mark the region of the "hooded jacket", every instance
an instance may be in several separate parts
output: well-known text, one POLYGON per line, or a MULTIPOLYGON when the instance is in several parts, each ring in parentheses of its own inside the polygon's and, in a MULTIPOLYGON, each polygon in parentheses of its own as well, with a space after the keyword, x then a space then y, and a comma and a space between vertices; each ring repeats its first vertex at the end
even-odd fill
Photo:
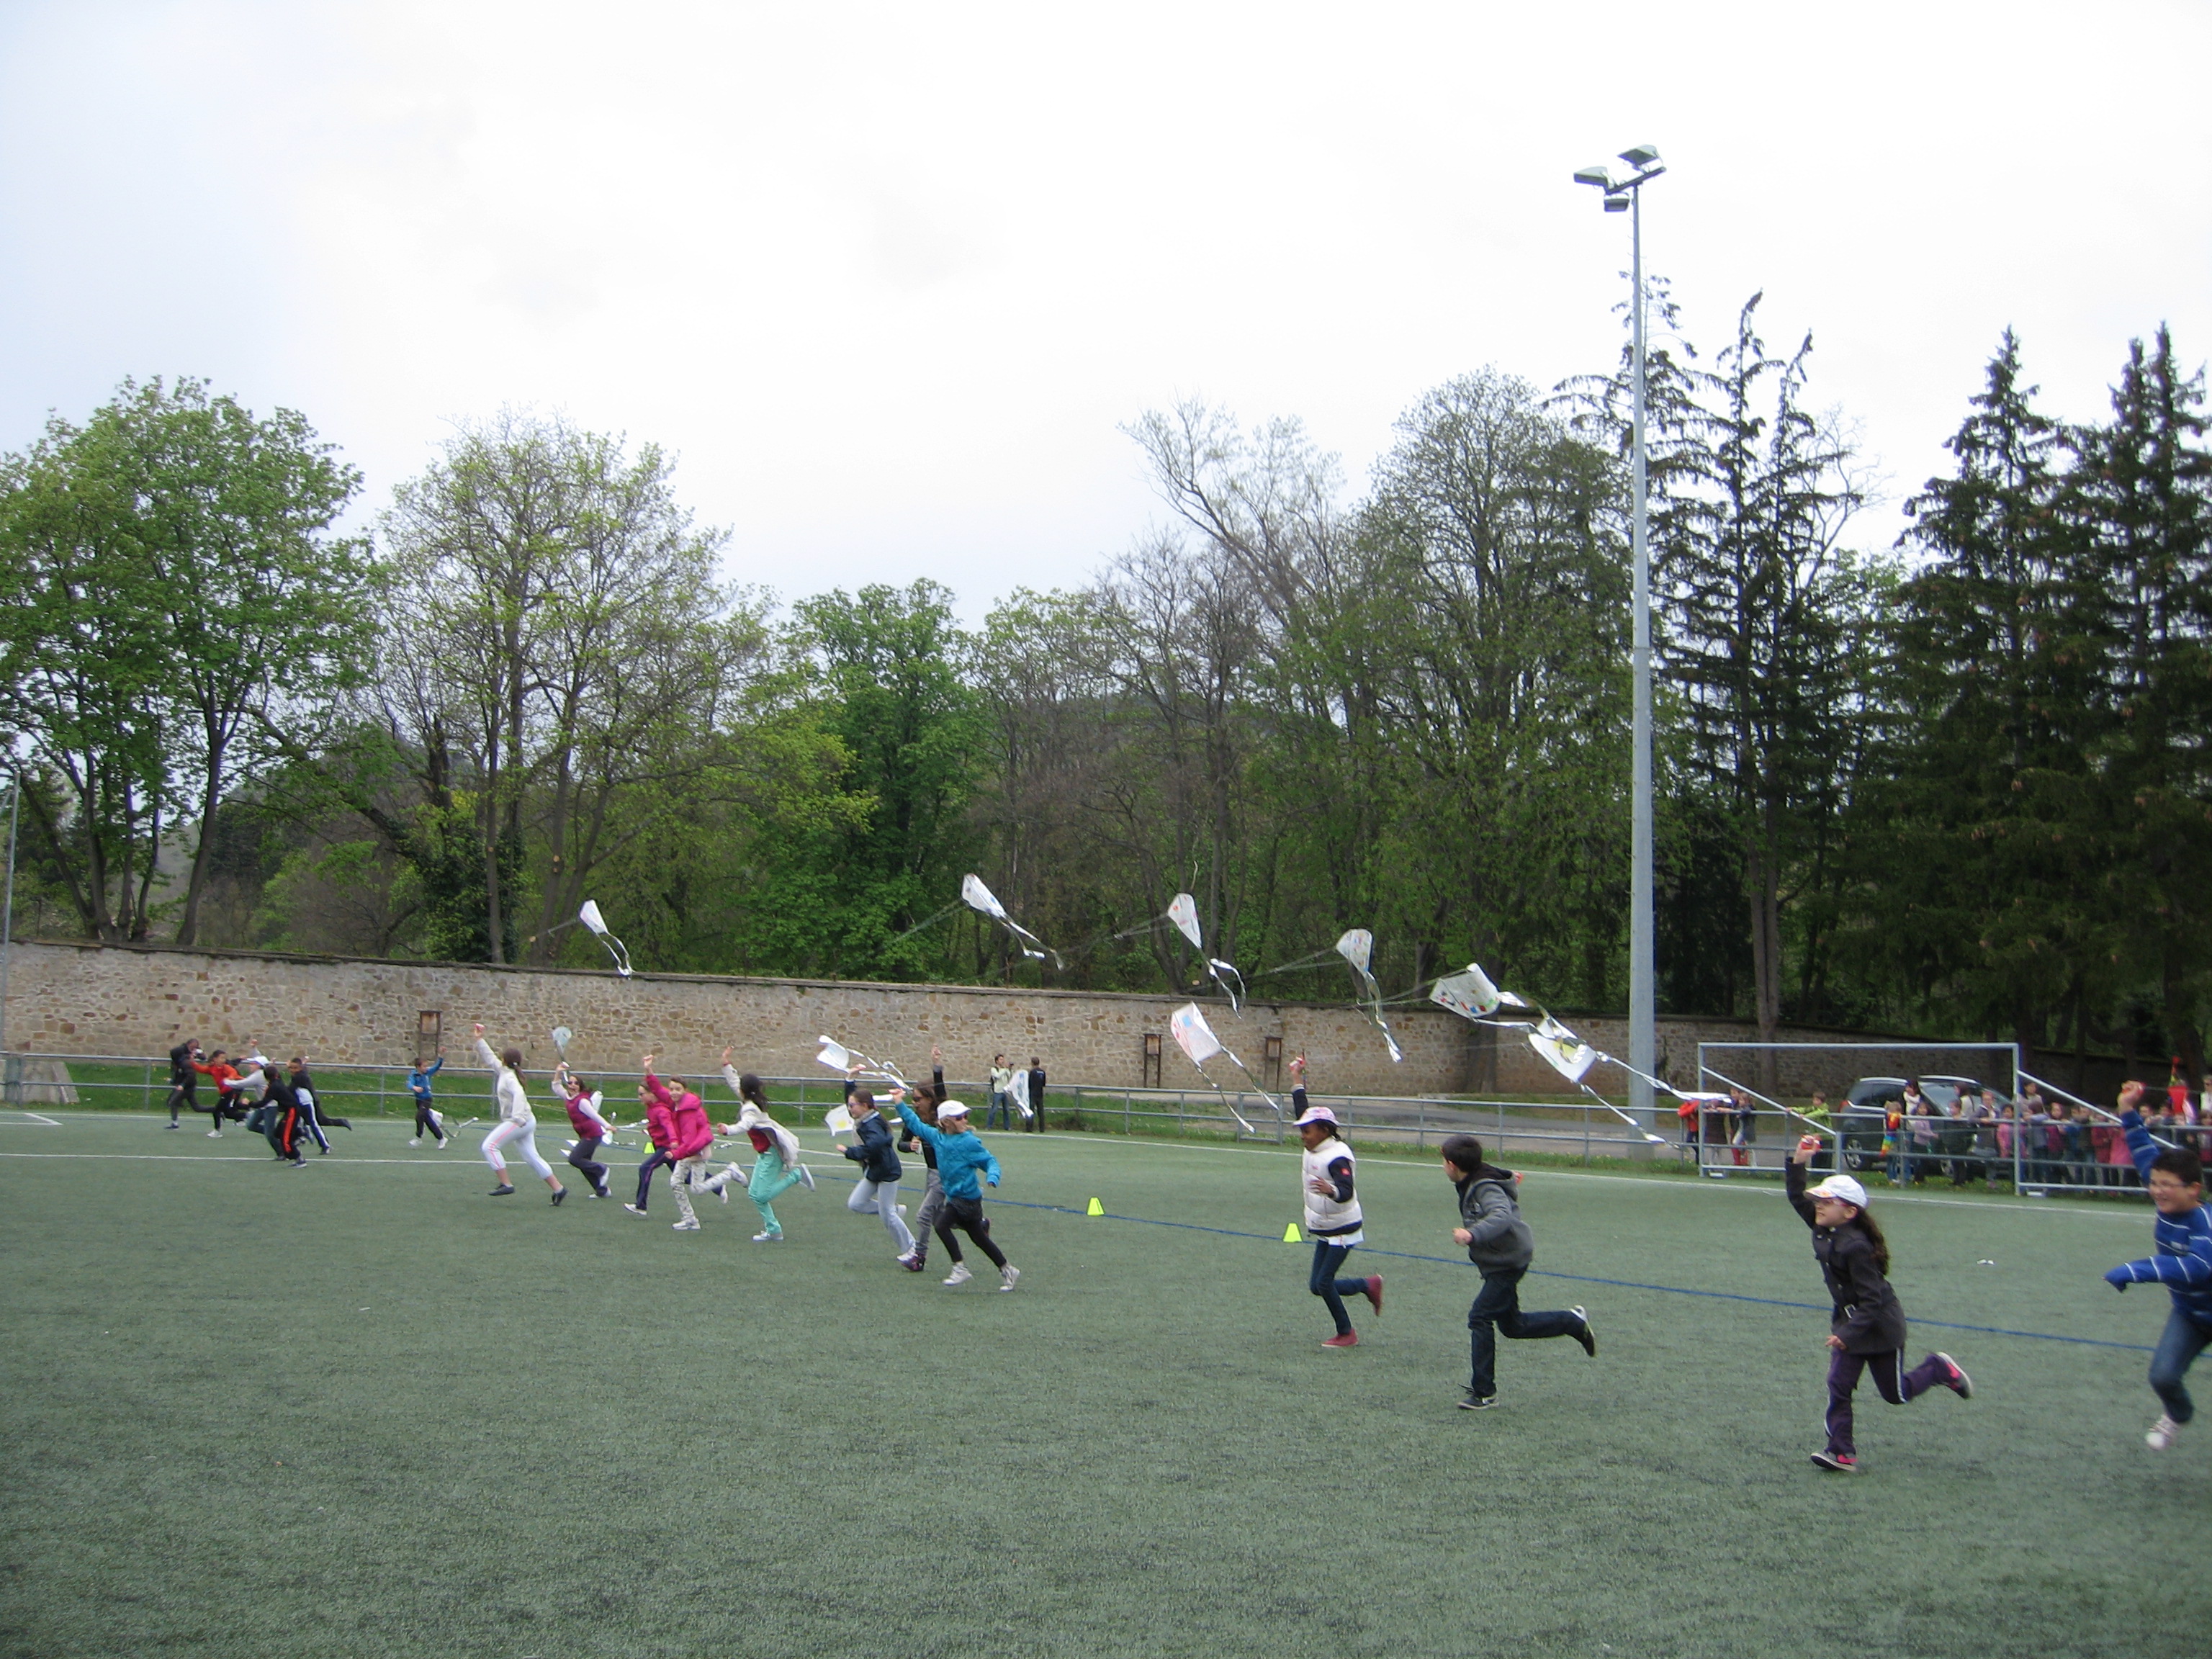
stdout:
POLYGON ((713 1142, 714 1129, 698 1095, 687 1090, 681 1097, 672 1096, 665 1083, 648 1072, 642 1079, 649 1094, 669 1111, 673 1144, 665 1149, 678 1161, 702 1154, 713 1142))
POLYGON ((1847 1352, 1879 1353, 1903 1349, 1908 1328, 1899 1302, 1879 1266, 1874 1242, 1856 1224, 1827 1229, 1818 1224, 1814 1201, 1806 1197, 1805 1165, 1792 1160, 1784 1164, 1786 1197, 1813 1233, 1814 1249, 1832 1297, 1832 1334, 1842 1339, 1847 1352))
POLYGON ((1519 1211, 1510 1174, 1488 1164, 1455 1182, 1462 1227, 1471 1235, 1467 1249, 1469 1260, 1485 1273, 1527 1269, 1534 1261, 1533 1234, 1519 1211))
POLYGON ((879 1184, 895 1184, 902 1178, 903 1171, 889 1129, 878 1111, 853 1121, 859 1144, 844 1147, 843 1157, 861 1164, 863 1179, 879 1184))

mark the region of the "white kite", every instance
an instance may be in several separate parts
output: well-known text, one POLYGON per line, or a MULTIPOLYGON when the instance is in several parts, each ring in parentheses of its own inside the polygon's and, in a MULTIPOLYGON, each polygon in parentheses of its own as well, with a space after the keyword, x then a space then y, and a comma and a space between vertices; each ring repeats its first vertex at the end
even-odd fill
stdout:
POLYGON ((550 1035, 562 1059, 565 1061, 567 1043, 574 1037, 571 1030, 564 1025, 554 1027, 550 1035))
POLYGON ((1238 969, 1228 963, 1206 954, 1195 900, 1189 893, 1177 893, 1165 914, 1200 955, 1209 975, 1228 999, 1232 1013, 1241 1018, 1241 1002, 1244 995, 1244 981, 1238 969))
MULTIPOLYGON (((1532 1048, 1548 1065, 1621 1121, 1639 1131, 1650 1145, 1668 1144, 1627 1113, 1607 1100, 1585 1081, 1588 1073, 1600 1060, 1620 1066, 1620 1061, 1594 1048, 1544 1009, 1510 993, 1501 993, 1478 964, 1471 963, 1462 973, 1440 979, 1431 989, 1431 1000, 1474 1022, 1525 1031, 1532 1048), (1498 1019, 1492 1016, 1503 1008, 1536 1014, 1535 1021, 1498 1019)), ((1645 1078, 1664 1091, 1674 1092, 1663 1081, 1645 1078)))
POLYGON ((826 1035, 818 1037, 817 1063, 842 1074, 860 1074, 904 1086, 905 1080, 896 1066, 846 1046, 826 1035))
POLYGON ((1234 1052, 1225 1048, 1211 1029, 1194 1001, 1176 1009, 1170 1018, 1170 1030, 1176 1043, 1246 1133, 1256 1133, 1252 1124, 1238 1113, 1226 1094, 1206 1071, 1203 1062, 1217 1054, 1226 1055, 1275 1112, 1279 1121, 1284 1115, 1280 1103, 1261 1085, 1234 1052))
POLYGON ((597 902, 586 899, 581 905, 577 920, 601 939, 610 951, 618 975, 626 978, 631 976, 633 971, 626 948, 620 940, 610 933, 597 902))
POLYGON ((1342 933, 1334 947, 1352 969, 1367 994, 1369 1016, 1382 1034, 1393 1062, 1402 1062, 1403 1054, 1382 1015, 1379 986, 1371 971, 1372 932, 1364 928, 1354 928, 1342 933))
POLYGON ((1482 1020, 1508 1004, 1519 1007, 1524 1006, 1520 999, 1510 993, 1501 993, 1480 967, 1471 963, 1464 971, 1439 978, 1431 987, 1430 1000, 1469 1020, 1482 1020))
POLYGON ((1049 957, 1057 968, 1066 966, 1060 954, 1012 920, 1002 904, 978 877, 970 872, 963 878, 961 899, 975 910, 1001 923, 1016 939, 1024 956, 1042 963, 1049 957))

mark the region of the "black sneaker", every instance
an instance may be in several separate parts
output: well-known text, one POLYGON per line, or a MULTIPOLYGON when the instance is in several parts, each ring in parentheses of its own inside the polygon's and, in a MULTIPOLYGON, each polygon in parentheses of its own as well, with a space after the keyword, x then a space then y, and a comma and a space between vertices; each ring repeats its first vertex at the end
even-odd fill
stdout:
POLYGON ((1471 1411, 1480 1411, 1495 1407, 1498 1402, 1496 1395, 1479 1395, 1470 1389, 1458 1404, 1458 1409, 1471 1411))
POLYGON ((1583 1307, 1577 1305, 1570 1310, 1581 1322, 1580 1328, 1573 1334, 1589 1357, 1595 1358, 1597 1347, 1589 1319, 1583 1307))
POLYGON ((1809 1461, 1814 1465, 1828 1472, 1844 1474, 1855 1474, 1857 1468, 1856 1457, 1852 1455, 1823 1450, 1810 1455, 1809 1461))
POLYGON ((556 1187, 550 1194, 550 1204, 556 1207, 562 1204, 567 1195, 567 1188, 563 1187, 556 1187))
POLYGON ((488 1195, 494 1196, 513 1195, 516 1189, 512 1183, 503 1183, 490 1192, 488 1195))

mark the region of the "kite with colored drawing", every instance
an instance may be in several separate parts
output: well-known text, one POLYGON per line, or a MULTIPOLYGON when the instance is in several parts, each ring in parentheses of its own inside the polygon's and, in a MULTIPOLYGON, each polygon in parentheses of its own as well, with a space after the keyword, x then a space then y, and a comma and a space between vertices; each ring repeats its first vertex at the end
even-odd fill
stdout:
POLYGON ((1226 1056, 1274 1111, 1279 1122, 1285 1117, 1280 1103, 1258 1083, 1241 1060, 1220 1042, 1194 1001, 1177 1009, 1170 1017, 1170 1030, 1176 1042, 1245 1132, 1256 1133, 1205 1068, 1204 1061, 1218 1054, 1226 1056))
POLYGON ((1241 1002, 1244 994, 1244 981, 1234 965, 1206 954, 1195 901, 1190 893, 1176 893, 1165 914, 1200 955, 1211 978, 1229 999, 1231 1012, 1241 1018, 1241 1002))
POLYGON ((1373 937, 1370 929, 1356 928, 1344 933, 1333 947, 1352 969, 1366 994, 1365 1011, 1382 1033, 1394 1063, 1403 1061, 1401 1048, 1382 1015, 1379 985, 1371 971, 1373 937))
POLYGON ((1049 957, 1056 967, 1066 966, 1060 953, 1045 945, 1042 940, 1013 921, 1001 902, 976 875, 970 873, 963 877, 961 890, 962 900, 975 910, 1000 923, 1015 939, 1025 957, 1041 963, 1049 957))
MULTIPOLYGON (((1431 1000, 1473 1022, 1524 1031, 1534 1050, 1557 1073, 1626 1123, 1640 1131, 1650 1144, 1664 1145, 1665 1141, 1593 1089, 1584 1079, 1600 1060, 1632 1070, 1612 1056, 1596 1050, 1540 1006, 1509 992, 1501 992, 1478 964, 1471 963, 1462 972, 1440 978, 1431 989, 1431 1000), (1534 1020, 1496 1018, 1502 1009, 1536 1015, 1534 1020)), ((1670 1093, 1674 1091, 1661 1080, 1646 1077, 1645 1080, 1670 1093)))

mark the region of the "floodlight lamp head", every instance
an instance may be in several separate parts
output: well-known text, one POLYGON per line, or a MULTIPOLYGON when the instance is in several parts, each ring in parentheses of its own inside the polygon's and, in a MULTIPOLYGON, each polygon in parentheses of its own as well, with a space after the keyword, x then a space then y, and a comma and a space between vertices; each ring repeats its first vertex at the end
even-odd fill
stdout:
POLYGON ((1607 196, 1603 204, 1605 212, 1613 213, 1627 211, 1631 204, 1631 198, 1625 193, 1607 196))
POLYGON ((1650 167, 1660 160, 1660 153, 1655 146, 1647 143, 1639 145, 1620 153, 1620 158, 1640 171, 1650 167))
POLYGON ((1610 191, 1613 185, 1608 169, 1601 165, 1595 165, 1577 170, 1573 175, 1574 182, 1595 186, 1610 191))

